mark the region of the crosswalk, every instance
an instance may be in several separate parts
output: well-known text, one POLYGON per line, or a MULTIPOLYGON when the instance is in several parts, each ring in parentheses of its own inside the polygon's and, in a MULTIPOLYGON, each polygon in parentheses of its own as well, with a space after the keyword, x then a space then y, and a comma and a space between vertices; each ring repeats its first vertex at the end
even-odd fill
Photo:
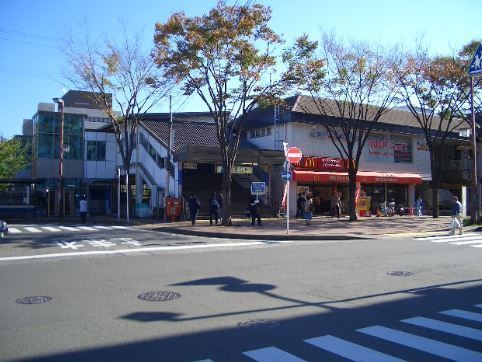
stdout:
MULTIPOLYGON (((411 348, 412 354, 422 353, 419 360, 426 360, 426 354, 456 361, 482 361, 482 347, 479 343, 474 351, 473 347, 461 346, 464 340, 482 342, 482 330, 473 326, 482 323, 482 304, 467 307, 476 311, 457 309, 439 311, 436 318, 429 318, 421 316, 400 320, 390 327, 376 325, 355 329, 356 334, 364 335, 363 343, 369 343, 373 339, 374 344, 380 349, 380 343, 390 342, 390 354, 347 340, 353 337, 351 333, 349 338, 345 339, 329 334, 306 339, 302 341, 304 348, 315 348, 316 350, 308 351, 311 355, 320 349, 333 355, 354 361, 393 362, 404 361, 403 356, 392 355, 399 353, 397 348, 393 353, 393 345, 401 347, 401 352, 411 348), (441 334, 435 336, 442 337, 443 341, 435 339, 433 333, 427 337, 423 335, 428 330, 441 334), (456 338, 447 342, 446 336, 455 336, 456 338), (406 325, 412 327, 409 331, 403 330, 406 325), (468 320, 471 326, 463 326, 468 320)), ((277 361, 288 362, 304 362, 305 359, 277 346, 268 346, 242 352, 242 355, 259 362, 277 361)), ((206 359, 202 361, 216 362, 211 359, 206 359)))
POLYGON ((475 233, 469 233, 471 234, 455 235, 432 236, 428 237, 419 237, 415 238, 416 240, 427 241, 433 243, 445 243, 458 246, 467 246, 477 248, 482 248, 482 235, 475 233))
POLYGON ((21 226, 9 227, 9 234, 15 234, 42 233, 49 232, 47 233, 72 232, 77 232, 88 231, 90 232, 102 230, 125 230, 130 228, 123 226, 118 225, 108 226, 101 225, 83 226, 41 226, 37 225, 35 226, 21 226))

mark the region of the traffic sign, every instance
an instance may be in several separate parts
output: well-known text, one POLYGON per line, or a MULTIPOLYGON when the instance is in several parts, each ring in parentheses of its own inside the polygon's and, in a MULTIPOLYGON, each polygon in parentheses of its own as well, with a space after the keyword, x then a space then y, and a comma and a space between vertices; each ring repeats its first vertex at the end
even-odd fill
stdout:
POLYGON ((300 161, 302 157, 302 153, 300 149, 296 147, 290 147, 287 152, 287 157, 288 161, 292 163, 296 163, 300 161))
POLYGON ((264 195, 266 192, 266 183, 264 182, 252 182, 251 185, 251 195, 264 195))
POLYGON ((282 180, 287 181, 291 181, 292 177, 292 175, 291 171, 283 171, 281 174, 281 176, 282 180))
POLYGON ((480 43, 475 53, 469 66, 469 75, 474 76, 472 75, 481 74, 482 72, 482 43, 480 43))

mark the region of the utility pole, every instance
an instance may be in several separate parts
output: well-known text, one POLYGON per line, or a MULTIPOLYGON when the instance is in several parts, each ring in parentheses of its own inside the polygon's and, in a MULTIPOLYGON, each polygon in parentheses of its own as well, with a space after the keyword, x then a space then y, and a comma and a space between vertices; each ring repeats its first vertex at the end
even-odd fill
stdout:
POLYGON ((58 104, 58 108, 60 109, 60 114, 59 137, 59 166, 58 189, 58 202, 59 220, 62 220, 63 216, 63 146, 64 140, 63 142, 64 120, 64 100, 60 98, 53 98, 53 101, 58 104))

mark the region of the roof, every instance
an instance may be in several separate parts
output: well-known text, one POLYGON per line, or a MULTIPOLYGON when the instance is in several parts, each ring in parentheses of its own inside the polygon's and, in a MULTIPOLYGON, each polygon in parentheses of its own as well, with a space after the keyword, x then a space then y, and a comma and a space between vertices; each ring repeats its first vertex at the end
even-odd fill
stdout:
MULTIPOLYGON (((173 130, 174 134, 173 151, 175 152, 188 146, 198 146, 219 147, 219 143, 216 136, 216 124, 212 122, 201 121, 198 119, 205 119, 208 114, 204 112, 199 113, 177 114, 173 117, 173 130)), ((166 146, 168 145, 169 135, 169 114, 148 114, 140 122, 149 132, 166 146)))
MULTIPOLYGON (((321 110, 311 96, 302 95, 298 95, 285 99, 283 108, 284 112, 280 112, 279 123, 285 122, 318 123, 329 120, 334 121, 344 118, 339 111, 334 100, 324 99, 319 98, 325 106, 325 110, 321 110)), ((396 132, 409 133, 421 133, 422 130, 417 120, 410 111, 398 109, 390 109, 383 114, 378 121, 378 129, 389 129, 396 132)), ((247 117, 246 129, 261 127, 272 125, 274 116, 273 107, 265 108, 255 108, 247 117)), ((372 106, 371 109, 375 112, 378 107, 372 106)), ((435 121, 440 119, 434 116, 435 121)), ((434 122, 436 126, 439 122, 434 122)), ((371 120, 367 119, 368 123, 371 120)))

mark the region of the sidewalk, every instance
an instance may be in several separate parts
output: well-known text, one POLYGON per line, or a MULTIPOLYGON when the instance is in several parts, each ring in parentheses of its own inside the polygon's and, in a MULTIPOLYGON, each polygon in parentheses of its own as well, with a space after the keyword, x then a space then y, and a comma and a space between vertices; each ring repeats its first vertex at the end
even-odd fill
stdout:
MULTIPOLYGON (((304 220, 296 219, 290 219, 290 227, 289 234, 287 234, 286 219, 275 218, 263 220, 263 226, 252 226, 247 219, 233 219, 233 226, 209 225, 209 220, 198 220, 193 227, 190 221, 183 221, 171 223, 154 224, 144 225, 143 228, 165 232, 188 235, 235 239, 278 240, 323 240, 364 239, 376 239, 386 237, 408 237, 449 234, 451 216, 442 216, 436 219, 429 216, 415 217, 405 216, 401 217, 395 216, 393 217, 382 217, 361 218, 356 222, 349 222, 347 217, 336 219, 329 217, 315 217, 310 225, 305 225, 304 220)), ((470 226, 463 228, 467 232, 474 231, 478 226, 470 226)))

